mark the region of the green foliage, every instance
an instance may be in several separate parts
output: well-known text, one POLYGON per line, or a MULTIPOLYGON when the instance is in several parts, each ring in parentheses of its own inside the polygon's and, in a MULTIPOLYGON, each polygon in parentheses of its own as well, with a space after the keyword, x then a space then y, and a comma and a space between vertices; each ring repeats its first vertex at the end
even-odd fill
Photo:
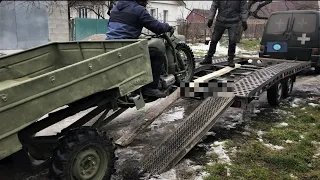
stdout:
POLYGON ((206 180, 225 179, 280 179, 292 179, 291 176, 295 176, 299 179, 320 179, 320 154, 317 158, 315 155, 320 153, 320 145, 313 142, 320 142, 320 112, 319 107, 312 107, 305 103, 298 108, 286 107, 282 109, 288 113, 281 116, 278 121, 272 123, 263 121, 263 119, 267 119, 270 114, 260 115, 256 121, 252 121, 250 125, 252 132, 257 132, 261 130, 265 132, 262 136, 263 142, 257 141, 258 135, 253 133, 244 141, 241 134, 227 141, 225 148, 230 152, 232 148, 237 147, 237 151, 234 155, 230 155, 231 165, 217 163, 204 169, 211 175, 206 180), (285 149, 275 150, 264 145, 264 143, 270 143, 274 145, 281 145, 285 149), (289 126, 281 127, 274 127, 280 122, 286 122, 289 126), (292 143, 285 143, 286 139, 292 141, 292 143), (229 174, 227 170, 229 168, 229 174))

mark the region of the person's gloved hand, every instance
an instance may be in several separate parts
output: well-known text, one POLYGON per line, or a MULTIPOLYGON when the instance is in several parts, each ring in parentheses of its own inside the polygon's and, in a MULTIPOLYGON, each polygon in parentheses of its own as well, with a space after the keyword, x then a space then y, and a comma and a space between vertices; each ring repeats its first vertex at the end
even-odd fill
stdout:
POLYGON ((213 19, 209 19, 207 23, 207 25, 210 29, 213 23, 213 19))
POLYGON ((171 35, 174 34, 175 28, 173 26, 169 26, 169 31, 171 35))
POLYGON ((242 22, 243 31, 246 31, 248 27, 247 22, 242 22))

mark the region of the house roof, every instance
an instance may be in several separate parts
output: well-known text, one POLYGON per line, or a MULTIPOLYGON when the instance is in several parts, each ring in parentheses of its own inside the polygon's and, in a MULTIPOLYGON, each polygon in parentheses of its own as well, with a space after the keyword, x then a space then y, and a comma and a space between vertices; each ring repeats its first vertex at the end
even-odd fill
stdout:
POLYGON ((210 10, 202 9, 192 9, 192 11, 187 15, 186 19, 190 18, 188 17, 190 16, 194 13, 206 18, 208 18, 210 15, 210 10))

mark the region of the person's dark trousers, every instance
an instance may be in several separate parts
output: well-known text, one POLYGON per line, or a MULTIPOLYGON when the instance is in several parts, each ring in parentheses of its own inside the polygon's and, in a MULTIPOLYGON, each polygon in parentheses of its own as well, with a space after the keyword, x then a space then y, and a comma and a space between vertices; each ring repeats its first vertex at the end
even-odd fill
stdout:
POLYGON ((162 67, 165 61, 165 57, 163 53, 159 50, 156 48, 149 48, 149 53, 151 62, 151 66, 153 78, 153 82, 150 83, 143 87, 143 90, 144 94, 148 96, 163 97, 166 95, 159 90, 158 91, 158 86, 160 78, 162 67))
POLYGON ((236 47, 236 39, 238 31, 238 25, 233 24, 231 25, 222 25, 217 23, 214 28, 214 33, 213 31, 212 36, 208 52, 204 60, 204 61, 201 62, 201 64, 211 64, 213 55, 216 53, 216 48, 217 44, 220 40, 226 29, 228 30, 229 43, 228 48, 228 61, 230 66, 234 66, 233 60, 235 55, 236 47))

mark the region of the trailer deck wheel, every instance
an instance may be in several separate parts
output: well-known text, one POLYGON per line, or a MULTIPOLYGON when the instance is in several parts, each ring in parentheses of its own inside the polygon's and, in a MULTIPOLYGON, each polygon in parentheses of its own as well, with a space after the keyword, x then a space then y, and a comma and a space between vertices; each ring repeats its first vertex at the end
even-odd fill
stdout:
POLYGON ((293 82, 294 84, 293 79, 293 77, 289 77, 285 79, 284 86, 283 98, 285 98, 289 97, 292 91, 293 87, 293 82))
POLYGON ((282 97, 283 93, 283 88, 284 90, 283 85, 281 81, 279 82, 274 85, 267 91, 267 95, 268 103, 273 106, 275 106, 279 105, 280 102, 283 96, 282 97))
POLYGON ((111 142, 107 137, 106 134, 91 128, 80 128, 67 132, 60 140, 60 145, 57 150, 50 169, 50 176, 54 179, 77 180, 95 179, 96 180, 107 180, 111 178, 111 175, 114 171, 114 160, 115 162, 114 148, 111 142))

